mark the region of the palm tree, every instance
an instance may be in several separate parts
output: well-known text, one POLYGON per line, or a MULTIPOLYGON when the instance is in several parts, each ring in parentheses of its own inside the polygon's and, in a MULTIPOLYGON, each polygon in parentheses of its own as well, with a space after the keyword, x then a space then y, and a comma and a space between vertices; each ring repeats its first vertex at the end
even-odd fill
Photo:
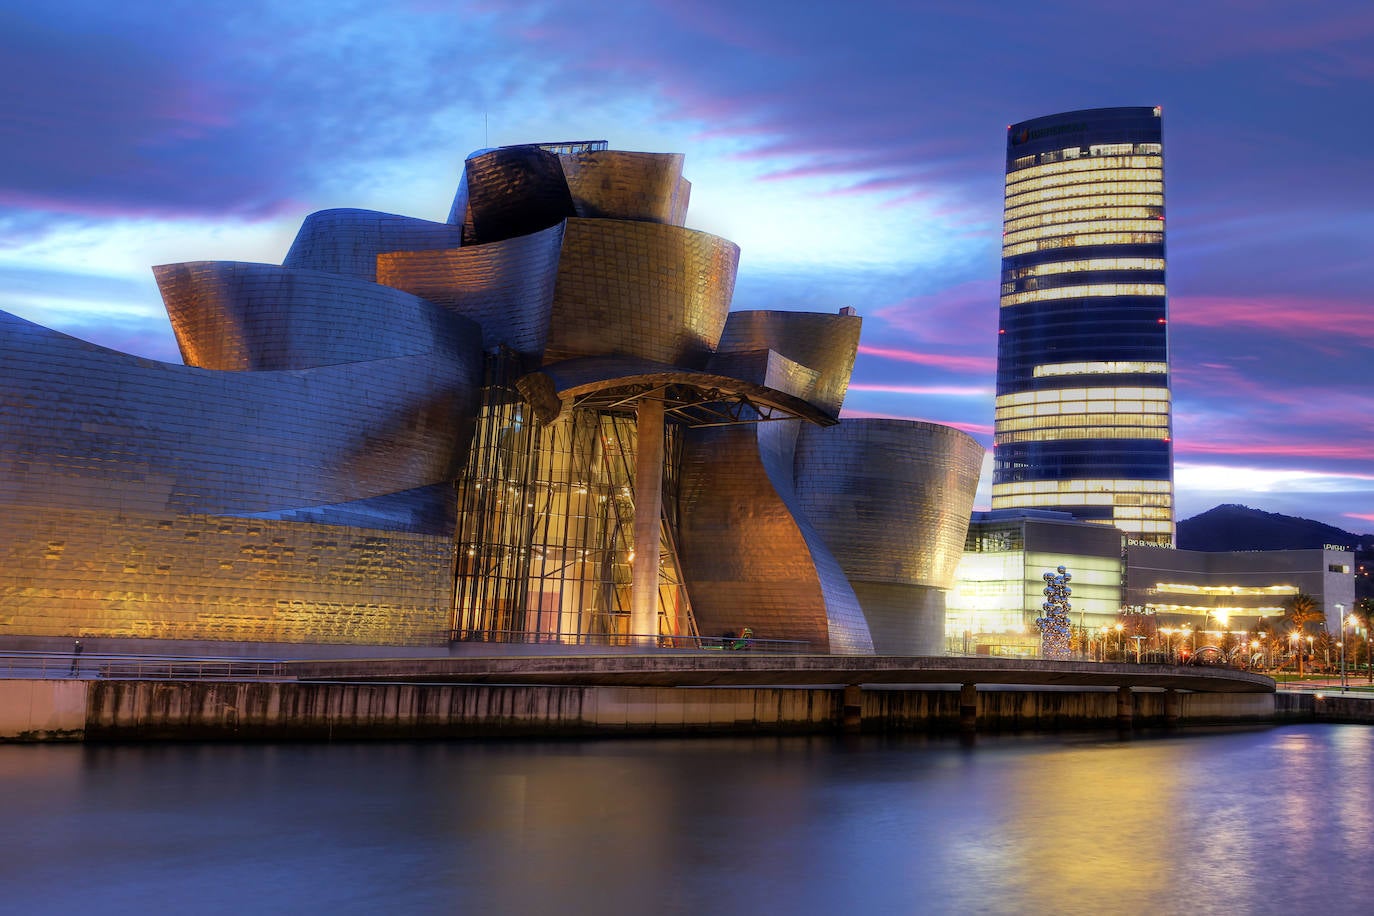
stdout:
POLYGON ((1324 614, 1318 607, 1314 598, 1304 593, 1297 593, 1284 602, 1284 617, 1290 625, 1293 633, 1298 634, 1297 646, 1298 668, 1298 677, 1303 677, 1303 652, 1301 639, 1305 626, 1309 623, 1324 618, 1324 614))

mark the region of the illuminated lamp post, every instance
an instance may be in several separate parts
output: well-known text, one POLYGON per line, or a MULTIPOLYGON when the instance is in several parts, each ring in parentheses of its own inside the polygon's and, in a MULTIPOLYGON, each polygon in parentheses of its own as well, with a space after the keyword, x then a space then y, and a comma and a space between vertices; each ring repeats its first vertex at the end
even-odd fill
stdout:
POLYGON ((1347 679, 1345 649, 1345 641, 1346 621, 1344 615, 1344 604, 1337 603, 1335 606, 1341 625, 1339 646, 1340 650, 1341 682, 1341 689, 1343 693, 1347 690, 1347 679))
POLYGON ((1124 650, 1124 638, 1123 634, 1124 626, 1121 622, 1117 622, 1114 628, 1118 638, 1118 656, 1121 661, 1125 661, 1124 650))
POLYGON ((1174 660, 1172 641, 1172 637, 1175 631, 1170 627, 1160 628, 1160 633, 1165 636, 1166 644, 1166 656, 1171 665, 1174 660))

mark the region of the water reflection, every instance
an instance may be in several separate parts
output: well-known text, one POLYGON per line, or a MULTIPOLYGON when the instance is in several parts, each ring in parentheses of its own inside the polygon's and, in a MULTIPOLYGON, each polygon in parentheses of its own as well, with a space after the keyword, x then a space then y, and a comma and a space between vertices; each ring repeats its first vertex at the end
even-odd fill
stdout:
POLYGON ((11 912, 393 913, 1363 913, 1374 895, 1373 730, 1356 726, 1296 727, 1138 738, 1126 743, 1095 735, 980 739, 974 748, 946 739, 718 739, 600 742, 99 747, 0 746, 0 897, 11 912))

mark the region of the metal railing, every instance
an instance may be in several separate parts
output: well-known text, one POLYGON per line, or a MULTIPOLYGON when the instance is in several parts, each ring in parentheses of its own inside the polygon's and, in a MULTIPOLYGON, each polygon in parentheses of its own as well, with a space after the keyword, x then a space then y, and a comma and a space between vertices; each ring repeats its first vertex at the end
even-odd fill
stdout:
POLYGON ((452 631, 449 639, 455 643, 488 643, 495 644, 621 648, 633 650, 651 649, 701 651, 749 651, 777 654, 811 654, 813 650, 809 641, 730 636, 624 634, 554 634, 522 631, 489 629, 452 631))
POLYGON ((77 655, 70 652, 12 652, 0 655, 0 676, 12 678, 87 678, 143 680, 279 680, 288 678, 286 660, 268 659, 84 653, 77 655))

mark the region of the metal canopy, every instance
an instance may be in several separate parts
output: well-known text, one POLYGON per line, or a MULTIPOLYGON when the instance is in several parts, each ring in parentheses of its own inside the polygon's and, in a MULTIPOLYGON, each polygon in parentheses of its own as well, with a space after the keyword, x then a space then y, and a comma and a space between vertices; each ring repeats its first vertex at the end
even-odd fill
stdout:
POLYGON ((538 422, 549 423, 565 406, 630 413, 641 398, 663 400, 667 419, 689 427, 706 427, 800 419, 822 426, 835 425, 839 420, 802 398, 764 385, 710 372, 673 367, 634 358, 585 358, 554 364, 516 380, 517 387, 533 407, 538 422))

